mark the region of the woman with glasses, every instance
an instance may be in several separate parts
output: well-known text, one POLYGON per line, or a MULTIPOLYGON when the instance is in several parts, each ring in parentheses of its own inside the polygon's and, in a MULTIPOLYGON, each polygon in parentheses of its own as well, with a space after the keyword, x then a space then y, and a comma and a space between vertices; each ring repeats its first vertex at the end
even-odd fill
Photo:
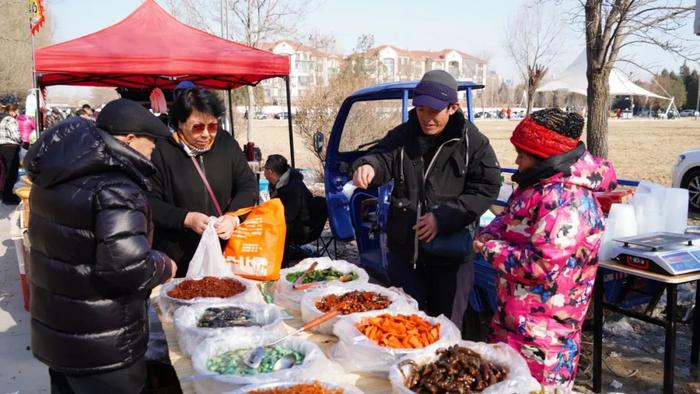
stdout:
POLYGON ((210 217, 216 217, 216 230, 222 240, 228 240, 239 222, 237 218, 225 213, 255 204, 258 191, 257 182, 239 145, 229 133, 219 128, 219 120, 224 113, 224 105, 214 92, 199 88, 190 88, 183 91, 173 104, 170 112, 175 128, 171 139, 158 141, 151 160, 157 169, 152 181, 152 189, 150 197, 156 227, 154 237, 154 248, 168 254, 178 264, 177 277, 184 277, 202 234, 208 224, 210 217))

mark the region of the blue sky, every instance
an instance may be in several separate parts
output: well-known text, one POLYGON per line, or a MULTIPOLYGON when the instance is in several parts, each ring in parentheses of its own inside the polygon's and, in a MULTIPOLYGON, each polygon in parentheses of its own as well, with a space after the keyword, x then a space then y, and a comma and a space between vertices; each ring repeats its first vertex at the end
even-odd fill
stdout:
MULTIPOLYGON (((298 28, 301 35, 313 31, 334 36, 340 52, 350 52, 361 34, 372 33, 376 44, 390 44, 409 49, 431 49, 455 48, 489 60, 489 67, 505 78, 517 78, 515 69, 504 47, 504 26, 514 18, 521 0, 324 0, 312 0, 312 10, 298 28)), ((61 41, 78 37, 108 26, 122 19, 141 4, 142 0, 45 0, 46 6, 51 8, 56 40, 61 41)), ((646 47, 631 48, 635 59, 660 70, 664 67, 677 70, 682 61, 658 49, 646 47)), ((562 37, 567 43, 557 62, 550 67, 555 73, 564 69, 583 49, 583 39, 581 34, 568 27, 562 37)), ((688 18, 686 29, 679 32, 682 37, 694 40, 700 45, 700 38, 692 35, 692 19, 688 18)), ((628 74, 631 70, 636 78, 649 79, 649 74, 627 66, 622 66, 628 74)), ((560 8, 563 19, 566 8, 560 8)), ((691 5, 695 2, 688 0, 691 5)))

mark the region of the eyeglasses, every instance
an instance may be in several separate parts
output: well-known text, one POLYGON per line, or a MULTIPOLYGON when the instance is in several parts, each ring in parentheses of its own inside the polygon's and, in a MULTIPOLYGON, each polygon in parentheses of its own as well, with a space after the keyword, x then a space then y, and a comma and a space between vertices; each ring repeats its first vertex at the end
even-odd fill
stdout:
POLYGON ((206 128, 206 130, 211 133, 214 132, 218 130, 218 123, 216 122, 215 122, 207 124, 199 123, 194 124, 191 128, 192 132, 199 133, 203 132, 206 128))

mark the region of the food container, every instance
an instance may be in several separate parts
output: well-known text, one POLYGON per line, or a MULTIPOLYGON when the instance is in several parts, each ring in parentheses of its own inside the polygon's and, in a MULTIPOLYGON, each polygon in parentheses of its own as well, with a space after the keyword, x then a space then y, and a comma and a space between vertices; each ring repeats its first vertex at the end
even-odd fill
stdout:
POLYGON ((341 393, 344 394, 363 394, 360 390, 355 387, 350 385, 310 379, 298 380, 296 379, 288 382, 266 383, 246 386, 230 393, 231 394, 249 394, 261 391, 265 394, 265 390, 292 388, 301 384, 319 384, 322 388, 327 390, 329 394, 341 393))
POLYGON ((185 356, 190 356, 199 344, 208 338, 219 336, 255 336, 265 332, 282 336, 287 332, 283 324, 286 315, 282 310, 272 305, 252 303, 239 301, 232 301, 212 304, 208 303, 184 306, 177 309, 174 313, 173 319, 176 335, 180 348, 185 356), (251 312, 252 326, 225 327, 219 328, 200 327, 199 323, 208 308, 225 308, 227 307, 239 307, 251 312))
MULTIPOLYGON (((302 321, 306 323, 321 316, 324 312, 317 307, 317 303, 325 297, 329 295, 341 295, 356 291, 364 291, 373 292, 387 298, 391 303, 381 311, 400 311, 411 313, 418 310, 418 305, 416 301, 400 289, 388 288, 373 284, 365 283, 358 284, 330 285, 307 293, 302 297, 301 306, 301 311, 302 321)), ((326 335, 333 335, 333 327, 340 317, 336 317, 314 328, 313 331, 326 335)), ((352 313, 354 315, 370 312, 369 310, 364 312, 352 313)))
POLYGON ((231 301, 237 301, 260 302, 261 298, 260 294, 255 287, 247 280, 237 276, 232 277, 218 278, 215 279, 233 279, 241 283, 244 288, 241 292, 230 297, 223 298, 221 297, 197 297, 189 299, 184 299, 173 297, 167 293, 176 288, 181 283, 188 280, 199 280, 201 279, 183 278, 177 278, 168 282, 161 287, 158 303, 164 320, 171 321, 173 314, 178 307, 191 305, 202 304, 220 303, 231 301))
POLYGON ((439 348, 426 349, 415 353, 400 360, 392 366, 389 372, 389 378, 392 385, 392 392, 396 394, 411 394, 415 393, 405 386, 405 377, 409 376, 413 369, 437 360, 440 356, 435 352, 440 348, 445 349, 450 346, 457 345, 468 349, 479 354, 483 359, 507 370, 505 379, 484 389, 481 393, 485 394, 516 393, 528 394, 532 392, 540 392, 541 386, 532 376, 525 360, 513 349, 504 343, 488 344, 479 342, 463 341, 459 340, 445 343, 439 348))
POLYGON ((293 267, 281 270, 280 277, 273 290, 273 296, 275 304, 282 306, 290 312, 298 315, 300 312, 300 303, 302 298, 305 293, 332 284, 337 285, 367 283, 370 277, 365 270, 355 265, 343 260, 333 260, 327 257, 321 257, 319 258, 308 258, 301 261, 293 267), (300 273, 308 269, 314 262, 318 263, 315 270, 320 270, 332 268, 342 273, 348 273, 352 272, 356 273, 358 278, 348 282, 342 283, 336 280, 332 281, 318 282, 316 287, 302 290, 294 288, 294 282, 287 279, 287 275, 293 273, 300 273))
POLYGON ((343 371, 336 364, 331 362, 316 345, 309 341, 295 337, 291 337, 281 342, 278 346, 304 354, 304 358, 300 365, 296 365, 288 369, 268 373, 253 375, 219 374, 211 371, 206 367, 209 359, 229 351, 242 350, 251 350, 256 347, 264 345, 278 339, 278 336, 267 333, 262 333, 258 335, 238 336, 219 336, 206 339, 195 350, 192 355, 192 366, 198 377, 198 387, 214 392, 231 391, 248 385, 278 382, 287 382, 300 379, 315 379, 322 376, 326 379, 334 379, 343 377, 343 371))
POLYGON ((442 315, 436 318, 429 316, 422 312, 403 313, 395 312, 375 311, 341 317, 335 325, 332 332, 340 339, 331 349, 331 358, 338 363, 348 372, 364 372, 381 374, 385 376, 393 364, 403 357, 420 353, 425 349, 434 349, 441 346, 450 341, 457 341, 462 337, 459 330, 449 319, 442 315), (440 324, 437 341, 424 348, 396 348, 381 346, 360 332, 356 325, 366 318, 388 314, 408 314, 415 315, 432 324, 440 324))

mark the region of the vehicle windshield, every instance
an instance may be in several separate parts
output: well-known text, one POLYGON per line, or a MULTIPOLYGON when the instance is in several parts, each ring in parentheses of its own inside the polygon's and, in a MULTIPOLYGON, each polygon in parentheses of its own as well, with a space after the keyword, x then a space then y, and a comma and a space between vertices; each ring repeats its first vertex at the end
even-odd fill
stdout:
POLYGON ((391 99, 387 100, 361 101, 353 103, 345 122, 339 146, 339 152, 343 153, 346 152, 363 151, 369 149, 385 136, 388 131, 401 123, 401 109, 402 101, 399 99, 391 99))

